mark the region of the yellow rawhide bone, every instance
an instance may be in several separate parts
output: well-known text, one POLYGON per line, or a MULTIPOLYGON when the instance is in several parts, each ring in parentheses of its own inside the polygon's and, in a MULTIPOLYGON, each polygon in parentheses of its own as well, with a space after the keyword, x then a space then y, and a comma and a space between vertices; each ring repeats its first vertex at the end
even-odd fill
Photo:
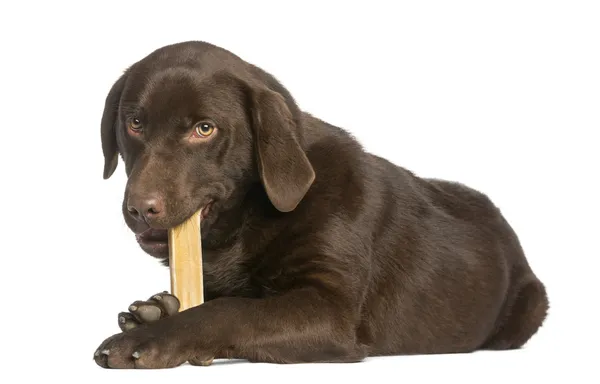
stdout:
MULTIPOLYGON (((184 222, 168 231, 169 237, 169 260, 171 283, 171 294, 175 296, 180 302, 179 312, 191 308, 204 303, 202 252, 200 231, 201 215, 202 211, 201 209, 184 222)), ((190 360, 190 364, 207 366, 212 364, 213 358, 207 359, 194 359, 190 360)))
POLYGON ((177 226, 169 230, 169 261, 171 284, 171 292, 180 302, 180 311, 182 311, 199 305, 204 302, 203 279, 202 250, 200 233, 201 209, 185 221, 177 226))

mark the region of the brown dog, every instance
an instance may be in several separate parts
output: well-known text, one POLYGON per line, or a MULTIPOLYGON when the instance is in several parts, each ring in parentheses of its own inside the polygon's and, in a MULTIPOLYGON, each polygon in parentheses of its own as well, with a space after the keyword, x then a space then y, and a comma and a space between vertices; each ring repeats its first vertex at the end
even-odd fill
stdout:
POLYGON ((178 301, 166 293, 135 303, 118 317, 122 331, 104 341, 93 356, 102 368, 170 368, 188 361, 195 365, 214 357, 278 363, 327 362, 357 362, 368 356, 469 352, 481 349, 510 349, 522 347, 543 323, 549 306, 545 288, 531 270, 515 233, 492 202, 483 194, 458 183, 422 178, 366 151, 343 130, 301 111, 290 94, 274 77, 225 50, 203 42, 186 42, 160 48, 129 68, 108 93, 101 125, 102 146, 105 159, 104 178, 110 177, 122 156, 128 178, 123 204, 124 218, 145 251, 168 264, 167 230, 203 207, 202 233, 206 303, 177 314, 178 301))

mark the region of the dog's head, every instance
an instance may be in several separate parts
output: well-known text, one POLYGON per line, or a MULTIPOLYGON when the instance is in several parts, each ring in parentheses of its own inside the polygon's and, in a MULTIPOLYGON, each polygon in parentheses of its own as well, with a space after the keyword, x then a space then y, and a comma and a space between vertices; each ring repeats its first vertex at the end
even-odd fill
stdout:
POLYGON ((101 123, 102 147, 105 159, 104 178, 109 178, 117 167, 120 154, 128 177, 122 208, 126 223, 136 235, 141 246, 147 253, 160 258, 168 257, 167 229, 180 223, 200 209, 203 213, 202 225, 203 229, 218 219, 219 212, 237 205, 251 186, 260 182, 273 206, 284 213, 295 209, 313 182, 315 174, 303 148, 303 131, 300 112, 291 96, 272 76, 223 49, 201 42, 186 42, 161 48, 131 66, 114 84, 107 95, 101 123))

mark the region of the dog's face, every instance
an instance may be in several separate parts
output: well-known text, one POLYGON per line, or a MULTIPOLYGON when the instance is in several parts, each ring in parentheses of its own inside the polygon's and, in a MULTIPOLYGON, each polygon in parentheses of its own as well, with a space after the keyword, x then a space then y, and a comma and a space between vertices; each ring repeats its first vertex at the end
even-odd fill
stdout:
POLYGON ((205 55, 215 48, 199 43, 185 43, 162 48, 135 64, 114 84, 107 97, 101 126, 103 151, 105 157, 104 178, 109 178, 117 167, 119 153, 122 158, 128 178, 122 206, 125 222, 135 234, 142 250, 161 259, 168 257, 168 229, 180 223, 202 208, 202 232, 218 219, 219 212, 237 205, 253 183, 260 182, 273 205, 281 211, 290 211, 296 207, 314 180, 314 172, 300 144, 301 126, 293 101, 287 100, 258 77, 251 76, 241 59, 229 66, 222 58, 223 50, 217 55, 205 55))

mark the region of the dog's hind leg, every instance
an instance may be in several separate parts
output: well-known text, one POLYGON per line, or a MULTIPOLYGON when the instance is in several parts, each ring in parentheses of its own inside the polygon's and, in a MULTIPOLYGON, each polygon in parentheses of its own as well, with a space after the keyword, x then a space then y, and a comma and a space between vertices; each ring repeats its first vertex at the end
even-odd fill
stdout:
POLYGON ((530 275, 523 280, 508 306, 505 308, 505 312, 500 323, 495 332, 482 347, 482 349, 495 350, 517 349, 523 346, 538 330, 546 318, 549 306, 546 290, 543 284, 534 275, 530 275))

